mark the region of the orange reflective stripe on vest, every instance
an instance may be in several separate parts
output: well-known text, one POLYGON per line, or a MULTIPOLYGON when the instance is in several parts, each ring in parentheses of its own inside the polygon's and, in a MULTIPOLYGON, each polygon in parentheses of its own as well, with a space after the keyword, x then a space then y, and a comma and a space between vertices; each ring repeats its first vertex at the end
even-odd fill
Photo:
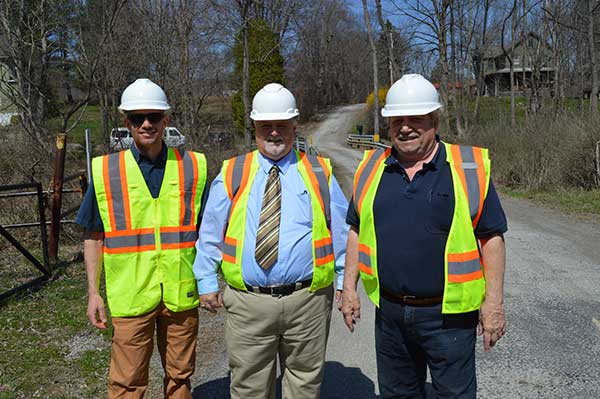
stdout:
POLYGON ((150 228, 143 228, 145 229, 127 230, 123 230, 105 233, 103 250, 105 253, 112 254, 148 251, 157 249, 155 240, 154 229, 150 228))
POLYGON ((189 226, 167 227, 161 227, 160 232, 161 248, 166 249, 189 248, 194 247, 196 241, 198 237, 198 233, 195 224, 189 226))
POLYGON ((369 152, 367 160, 363 164, 356 173, 354 185, 354 191, 353 196, 355 203, 355 208, 360 216, 360 211, 362 208, 362 202, 365 196, 365 191, 371 184, 373 177, 379 166, 391 153, 391 148, 386 150, 380 149, 369 152))
POLYGON ((224 181, 226 190, 230 200, 234 201, 234 199, 239 191, 243 191, 248 181, 250 169, 255 153, 253 152, 238 156, 228 162, 224 181))
POLYGON ((359 244, 359 251, 358 256, 359 270, 370 275, 374 272, 372 270, 371 257, 371 249, 367 246, 363 244, 359 244))
POLYGON ((131 230, 131 224, 129 200, 127 186, 127 179, 125 171, 125 151, 113 153, 103 158, 104 167, 103 168, 103 178, 105 187, 111 227, 111 231, 124 230, 131 230))
POLYGON ((483 277, 479 252, 478 250, 476 250, 463 253, 448 254, 448 282, 462 282, 471 281, 483 277))
POLYGON ((229 237, 226 236, 224 240, 223 249, 223 260, 227 262, 234 263, 238 262, 237 261, 236 252, 237 244, 237 240, 233 238, 229 237))
POLYGON ((183 211, 181 215, 181 226, 195 225, 197 217, 194 214, 194 205, 196 190, 195 190, 198 180, 198 167, 196 158, 186 151, 182 157, 178 150, 174 149, 174 152, 179 164, 179 169, 180 187, 184 187, 184 194, 181 198, 181 208, 183 211))
POLYGON ((318 157, 308 155, 304 153, 300 153, 300 158, 308 172, 311 184, 314 190, 318 195, 319 203, 325 215, 328 226, 330 226, 331 216, 330 205, 329 180, 329 176, 327 169, 322 160, 318 157))
POLYGON ((481 148, 467 146, 451 145, 452 156, 454 160, 454 166, 462 182, 461 186, 465 191, 468 201, 473 227, 476 227, 482 212, 485 196, 485 192, 486 180, 485 171, 483 167, 482 152, 481 148))
POLYGON ((334 261, 334 255, 331 236, 326 238, 322 239, 315 242, 315 258, 314 262, 316 266, 321 266, 330 262, 334 261))

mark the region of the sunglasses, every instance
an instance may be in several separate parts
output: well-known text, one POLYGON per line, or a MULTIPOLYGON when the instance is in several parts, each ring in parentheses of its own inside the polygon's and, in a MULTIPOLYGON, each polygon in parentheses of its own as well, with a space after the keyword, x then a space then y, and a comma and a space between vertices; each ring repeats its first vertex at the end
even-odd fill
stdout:
POLYGON ((139 126, 143 124, 146 119, 152 124, 158 123, 164 119, 164 113, 158 112, 143 114, 135 114, 131 113, 127 114, 127 119, 135 126, 139 126))

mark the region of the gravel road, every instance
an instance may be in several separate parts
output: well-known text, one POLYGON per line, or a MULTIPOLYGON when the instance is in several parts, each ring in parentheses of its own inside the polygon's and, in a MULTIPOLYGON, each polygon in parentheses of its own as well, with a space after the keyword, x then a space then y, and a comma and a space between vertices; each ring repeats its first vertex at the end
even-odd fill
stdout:
MULTIPOLYGON (((526 201, 502 197, 503 205, 509 220, 509 231, 506 235, 507 261, 505 297, 508 326, 507 334, 490 353, 483 353, 481 339, 477 346, 479 397, 505 399, 600 398, 600 257, 600 223, 583 218, 564 215, 559 212, 543 208, 526 201)), ((322 398, 368 399, 377 397, 373 329, 374 309, 362 292, 362 318, 354 334, 348 332, 336 309, 333 315, 322 394, 322 398)), ((345 139, 364 110, 364 104, 336 108, 320 122, 302 128, 312 135, 313 144, 323 155, 332 159, 335 174, 347 196, 351 190, 353 173, 363 153, 346 146, 345 139)), ((227 364, 222 332, 223 311, 216 316, 202 315, 198 351, 198 368, 193 381, 195 398, 228 398, 227 364)))

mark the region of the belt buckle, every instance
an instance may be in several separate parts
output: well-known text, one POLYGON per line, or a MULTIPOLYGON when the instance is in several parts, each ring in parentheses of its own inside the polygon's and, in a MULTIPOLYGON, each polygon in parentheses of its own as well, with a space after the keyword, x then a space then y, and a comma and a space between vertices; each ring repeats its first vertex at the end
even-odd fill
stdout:
POLYGON ((401 298, 402 301, 405 302, 408 300, 413 300, 417 299, 417 297, 413 295, 402 295, 401 298))
POLYGON ((280 298, 284 296, 289 295, 294 292, 294 287, 290 287, 289 285, 279 285, 281 286, 277 286, 271 287, 271 293, 270 291, 271 296, 280 298))

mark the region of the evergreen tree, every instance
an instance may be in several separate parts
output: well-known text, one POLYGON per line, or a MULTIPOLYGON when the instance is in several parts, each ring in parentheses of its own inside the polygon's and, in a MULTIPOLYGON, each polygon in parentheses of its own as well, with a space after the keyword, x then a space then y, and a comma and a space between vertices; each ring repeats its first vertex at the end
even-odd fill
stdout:
MULTIPOLYGON (((264 20, 260 19, 254 19, 249 22, 248 31, 249 67, 250 80, 249 85, 249 95, 250 99, 265 85, 273 82, 285 85, 284 78, 284 61, 280 51, 278 36, 272 31, 264 20)), ((242 96, 242 83, 243 53, 242 34, 238 33, 233 51, 235 62, 235 70, 234 70, 236 94, 232 97, 232 104, 234 124, 239 131, 243 133, 244 123, 244 110, 242 96)))

